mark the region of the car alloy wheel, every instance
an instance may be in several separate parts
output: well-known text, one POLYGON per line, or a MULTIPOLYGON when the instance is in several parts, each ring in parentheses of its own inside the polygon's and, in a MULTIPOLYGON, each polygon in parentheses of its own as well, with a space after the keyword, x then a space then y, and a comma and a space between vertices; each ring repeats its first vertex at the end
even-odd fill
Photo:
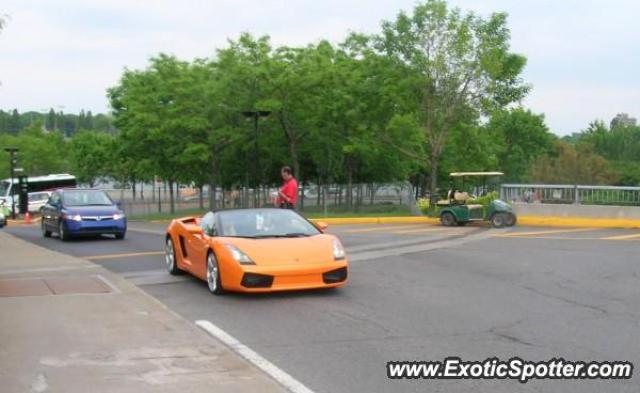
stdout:
POLYGON ((43 218, 41 223, 41 227, 43 236, 46 237, 51 237, 51 232, 46 229, 46 225, 43 218))
POLYGON ((218 264, 213 252, 210 252, 207 257, 207 273, 206 271, 207 284, 210 292, 216 295, 222 293, 222 289, 220 284, 220 280, 218 264))
POLYGON ((67 241, 69 238, 69 236, 67 232, 64 227, 64 223, 61 219, 59 222, 59 226, 58 230, 59 238, 63 241, 67 241))
POLYGON ((165 244, 165 260, 167 267, 168 271, 172 274, 177 274, 176 264, 175 251, 172 239, 168 237, 165 244))

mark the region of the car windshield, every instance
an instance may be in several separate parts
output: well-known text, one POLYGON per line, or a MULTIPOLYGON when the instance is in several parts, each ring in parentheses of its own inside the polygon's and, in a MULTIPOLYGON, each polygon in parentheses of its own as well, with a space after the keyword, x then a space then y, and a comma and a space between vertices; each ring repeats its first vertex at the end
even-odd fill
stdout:
POLYGON ((310 223, 295 212, 291 210, 281 209, 249 209, 245 210, 234 210, 217 212, 220 226, 218 232, 220 236, 237 237, 263 238, 284 237, 305 237, 319 234, 321 232, 310 223))
POLYGON ((64 206, 109 206, 114 205, 112 201, 103 191, 93 190, 73 190, 69 191, 64 191, 63 196, 64 206))

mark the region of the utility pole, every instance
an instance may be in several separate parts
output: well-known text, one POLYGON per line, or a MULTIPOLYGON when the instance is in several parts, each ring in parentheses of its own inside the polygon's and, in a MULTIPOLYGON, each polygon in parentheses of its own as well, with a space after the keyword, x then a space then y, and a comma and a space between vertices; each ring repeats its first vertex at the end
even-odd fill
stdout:
POLYGON ((14 180, 15 172, 17 161, 16 153, 20 150, 14 147, 8 147, 3 150, 10 154, 10 175, 11 179, 10 183, 11 189, 11 215, 12 219, 16 219, 15 206, 15 187, 14 180))

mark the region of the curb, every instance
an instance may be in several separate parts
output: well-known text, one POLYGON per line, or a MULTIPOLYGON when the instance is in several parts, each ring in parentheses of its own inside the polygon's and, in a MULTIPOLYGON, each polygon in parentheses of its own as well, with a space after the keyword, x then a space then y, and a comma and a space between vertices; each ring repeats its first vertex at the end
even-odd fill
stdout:
MULTIPOLYGON (((559 227, 620 228, 632 229, 640 228, 640 220, 626 219, 616 219, 567 217, 519 216, 517 225, 534 226, 559 227)), ((421 223, 435 225, 439 224, 439 219, 430 217, 354 217, 350 218, 315 218, 309 220, 315 222, 324 222, 328 224, 338 225, 359 224, 384 224, 421 223)))
POLYGON ((616 228, 633 229, 640 228, 640 220, 628 219, 576 217, 540 216, 520 216, 518 219, 518 224, 530 226, 564 227, 602 228, 616 228))
POLYGON ((329 224, 339 225, 356 224, 381 224, 412 223, 439 224, 439 219, 437 218, 417 216, 415 217, 368 217, 334 218, 313 218, 308 220, 315 222, 323 222, 329 224))

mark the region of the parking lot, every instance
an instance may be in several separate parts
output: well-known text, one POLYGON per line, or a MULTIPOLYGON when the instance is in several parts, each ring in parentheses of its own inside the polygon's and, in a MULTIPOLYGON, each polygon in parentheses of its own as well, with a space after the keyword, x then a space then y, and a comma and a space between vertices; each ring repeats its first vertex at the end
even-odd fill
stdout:
POLYGON ((187 320, 209 320, 317 392, 387 391, 402 392, 453 392, 472 391, 503 392, 638 392, 640 385, 636 378, 624 381, 563 381, 541 380, 522 384, 516 381, 480 380, 388 380, 385 365, 392 360, 440 360, 452 355, 467 360, 482 360, 495 356, 505 360, 515 356, 528 360, 544 360, 560 357, 569 360, 626 360, 639 364, 638 331, 640 324, 640 268, 638 261, 640 230, 521 227, 497 230, 475 225, 450 228, 420 224, 331 226, 328 231, 339 236, 350 256, 350 284, 337 290, 254 295, 210 296, 205 283, 187 276, 172 277, 165 272, 162 251, 164 224, 131 223, 126 240, 86 239, 61 243, 57 238, 43 239, 38 226, 12 226, 5 229, 24 239, 56 251, 88 259, 128 278, 187 320))

